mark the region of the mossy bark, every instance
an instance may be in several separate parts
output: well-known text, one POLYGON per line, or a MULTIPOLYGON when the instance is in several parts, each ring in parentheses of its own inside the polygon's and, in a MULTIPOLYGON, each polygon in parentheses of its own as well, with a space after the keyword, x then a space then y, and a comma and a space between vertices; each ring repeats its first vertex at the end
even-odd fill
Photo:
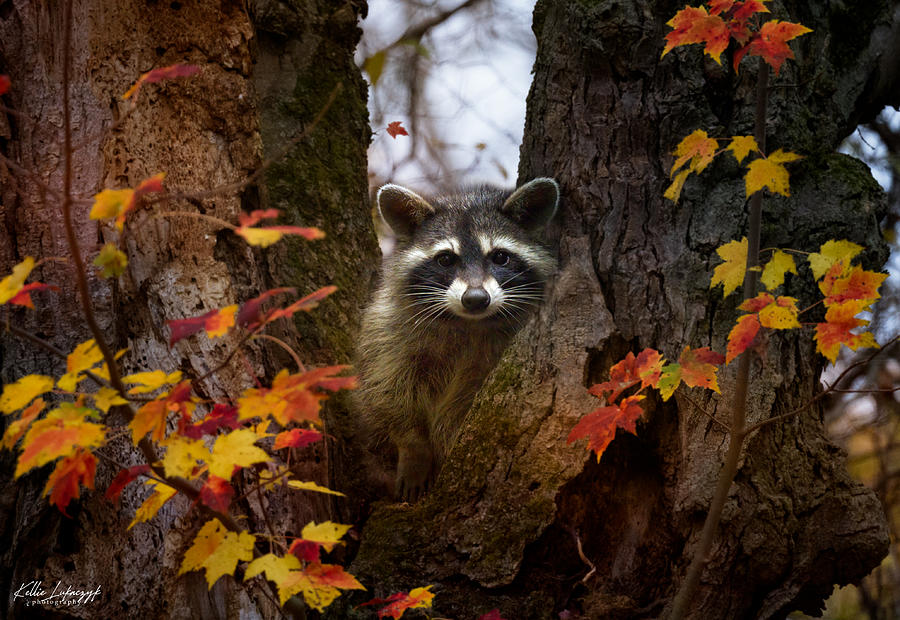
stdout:
MULTIPOLYGON (((693 406, 699 403, 721 421, 729 420, 727 399, 695 392, 664 403, 650 398, 636 436, 620 432, 600 460, 565 439, 577 420, 598 405, 585 388, 606 378, 610 366, 628 351, 653 346, 675 360, 685 345, 723 349, 739 303, 708 286, 717 246, 747 233, 742 170, 726 157, 689 181, 678 205, 663 200, 671 152, 682 137, 699 127, 722 137, 752 133, 755 68, 746 61, 737 76, 703 56, 698 47, 678 49, 660 59, 666 22, 681 7, 675 3, 541 0, 534 11, 538 47, 519 177, 556 176, 564 190, 561 214, 552 233, 559 247, 560 271, 541 313, 524 329, 483 388, 433 493, 416 506, 383 506, 369 519, 353 569, 360 578, 381 575, 375 595, 436 583, 435 614, 471 618, 497 607, 505 618, 550 618, 567 609, 595 618, 655 617, 664 614, 691 558, 727 444, 727 434, 693 406)), ((835 583, 848 583, 867 573, 885 554, 888 542, 884 518, 875 495, 848 477, 840 452, 824 437, 820 409, 812 406, 797 416, 762 429, 750 439, 690 617, 778 618, 795 609, 816 611, 835 583)), ((807 159, 791 168, 791 198, 765 199, 763 247, 784 246, 811 251, 830 238, 847 238, 866 246, 865 265, 878 269, 887 255, 877 226, 885 208, 884 196, 863 165, 833 152, 840 140, 897 90, 887 58, 898 43, 890 4, 867 7, 867 21, 847 42, 832 4, 773 5, 774 17, 802 22, 815 32, 791 44, 798 59, 785 64, 770 93, 769 146, 803 153, 807 159), (854 46, 852 58, 837 50, 854 46)), ((753 368, 748 423, 753 423, 803 405, 817 392, 821 362, 807 329, 801 334, 773 334, 763 345, 753 368)), ((817 292, 802 269, 779 293, 813 299, 817 292)), ((719 378, 723 395, 731 391, 733 368, 719 378)))

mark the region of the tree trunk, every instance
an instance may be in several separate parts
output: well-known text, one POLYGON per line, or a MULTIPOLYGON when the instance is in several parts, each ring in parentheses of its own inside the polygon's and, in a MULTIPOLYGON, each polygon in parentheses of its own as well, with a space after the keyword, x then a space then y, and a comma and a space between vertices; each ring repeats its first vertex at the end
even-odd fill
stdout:
MULTIPOLYGON (((166 2, 75 0, 70 58, 75 224, 87 265, 115 231, 87 219, 92 196, 103 188, 133 187, 155 173, 166 171, 165 188, 188 196, 145 207, 128 215, 127 238, 128 270, 119 280, 103 280, 90 270, 91 301, 111 346, 130 349, 123 360, 126 373, 160 368, 198 378, 223 361, 239 337, 185 339, 170 349, 164 323, 244 301, 273 286, 295 286, 301 296, 333 282, 342 288, 312 315, 301 317, 278 335, 297 350, 306 365, 349 362, 361 294, 378 249, 369 222, 365 161, 368 133, 364 85, 351 57, 360 33, 356 23, 366 4, 356 0, 341 2, 166 2), (272 206, 284 210, 284 223, 317 226, 329 235, 322 241, 255 251, 229 231, 197 219, 158 213, 170 211, 207 214, 235 223, 241 211, 272 206), (191 63, 202 68, 193 78, 143 86, 133 113, 121 96, 143 72, 175 63, 191 63), (263 161, 304 131, 295 148, 269 168, 263 182, 207 193, 211 189, 245 182, 263 161)), ((127 488, 118 507, 101 497, 117 468, 102 461, 95 491, 70 504, 67 519, 41 495, 47 467, 13 481, 14 455, 3 451, 0 496, 0 587, 5 615, 26 617, 14 590, 33 580, 73 587, 100 586, 102 595, 95 604, 52 610, 58 614, 85 617, 274 617, 271 596, 223 579, 209 592, 200 572, 177 578, 183 553, 198 526, 184 497, 169 502, 152 521, 125 531, 146 492, 139 482, 127 488)), ((2 102, 16 112, 0 119, 2 154, 13 163, 2 164, 0 274, 26 257, 65 257, 68 253, 59 206, 65 160, 61 128, 64 4, 13 0, 0 10, 1 72, 10 74, 13 86, 2 102)), ((13 311, 12 321, 66 352, 91 336, 79 309, 71 262, 46 262, 34 276, 61 289, 58 293, 40 293, 37 312, 13 311)), ((227 401, 254 384, 254 374, 266 385, 280 366, 294 365, 279 347, 268 342, 251 346, 245 362, 239 354, 225 368, 193 386, 200 397, 227 401)), ((352 504, 332 505, 304 494, 262 505, 246 499, 239 507, 258 527, 265 510, 280 532, 296 532, 312 518, 321 521, 354 512, 352 504)), ((0 376, 4 384, 34 372, 58 376, 65 364, 42 349, 4 333, 0 339, 0 376)), ((332 449, 308 452, 309 478, 327 484, 332 449)), ((103 449, 123 466, 142 462, 127 436, 103 449)), ((338 402, 330 414, 340 422, 345 416, 338 402)))
MULTIPOLYGON (((366 583, 379 583, 374 595, 436 583, 435 613, 450 617, 475 617, 497 607, 505 618, 549 618, 566 609, 594 619, 664 616, 693 556, 728 441, 727 432, 696 409, 694 402, 727 424, 735 364, 720 374, 721 398, 690 391, 667 402, 651 401, 635 436, 621 431, 599 462, 580 445, 565 444, 571 427, 598 404, 585 388, 607 378, 609 367, 627 352, 653 346, 675 360, 685 345, 723 350, 740 302, 708 288, 717 246, 747 234, 743 173, 733 161, 719 161, 688 184, 678 205, 663 199, 673 148, 697 127, 719 137, 753 134, 755 63, 743 62, 739 76, 703 56, 698 46, 678 49, 660 59, 667 22, 683 3, 538 1, 534 27, 539 45, 520 166, 520 182, 536 176, 555 176, 563 187, 562 213, 552 234, 559 247, 560 271, 541 313, 524 329, 483 388, 433 493, 417 506, 381 506, 370 518, 352 571, 366 583)), ((816 612, 834 584, 859 580, 885 555, 888 543, 885 520, 874 494, 847 476, 840 451, 824 436, 819 406, 762 429, 750 438, 690 614, 694 618, 778 618, 795 609, 816 612)), ((887 254, 877 225, 885 210, 884 195, 863 164, 833 151, 843 137, 897 95, 895 4, 869 3, 863 14, 827 3, 774 5, 777 18, 804 23, 815 32, 791 43, 798 61, 785 63, 770 92, 769 152, 781 147, 807 156, 791 170, 791 199, 765 197, 762 247, 789 247, 814 252, 825 240, 847 238, 865 246, 868 268, 880 268, 887 254)), ((748 425, 797 408, 816 395, 821 364, 808 329, 801 334, 772 334, 752 364, 748 425)), ((802 272, 783 293, 810 301, 818 293, 802 272)))

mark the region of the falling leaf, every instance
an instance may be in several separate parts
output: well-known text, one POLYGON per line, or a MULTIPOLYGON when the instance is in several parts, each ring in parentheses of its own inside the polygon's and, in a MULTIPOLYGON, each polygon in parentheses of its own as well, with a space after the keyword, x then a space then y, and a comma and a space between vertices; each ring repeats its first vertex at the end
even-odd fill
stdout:
POLYGON ((246 531, 232 532, 225 528, 218 519, 212 519, 204 524, 195 537, 192 545, 185 553, 178 575, 195 570, 204 570, 208 587, 211 588, 219 578, 227 574, 233 574, 239 561, 248 561, 253 559, 253 551, 256 540, 255 536, 246 531))
POLYGON ((733 65, 736 72, 740 62, 745 55, 758 56, 763 58, 774 70, 777 76, 781 66, 785 60, 794 58, 794 54, 786 42, 802 35, 812 32, 812 30, 800 24, 776 20, 772 20, 764 23, 758 32, 750 40, 747 44, 736 51, 734 55, 733 65))
POLYGON ((852 259, 862 251, 864 247, 846 240, 837 241, 830 240, 821 245, 819 253, 809 253, 808 260, 815 280, 821 279, 835 263, 842 262, 845 266, 849 266, 852 259))
POLYGON ((789 272, 794 274, 798 274, 795 262, 792 256, 780 250, 775 250, 771 258, 764 267, 761 277, 761 281, 766 288, 771 291, 776 289, 784 283, 785 274, 789 272))
POLYGON ((760 323, 757 314, 741 315, 737 320, 735 327, 731 330, 728 337, 726 355, 726 364, 728 364, 735 358, 746 350, 753 342, 760 328, 760 323))
POLYGON ((726 297, 736 290, 743 282, 746 270, 748 242, 746 236, 740 241, 731 241, 717 248, 716 252, 725 262, 717 266, 714 270, 709 288, 713 288, 718 284, 722 284, 724 288, 723 296, 726 297))
POLYGON ((747 197, 767 187, 771 192, 785 196, 790 196, 789 187, 789 176, 787 170, 783 164, 801 159, 799 155, 778 149, 768 157, 757 158, 748 164, 748 171, 745 176, 746 192, 747 197))
POLYGON ((393 121, 387 125, 386 131, 394 140, 399 135, 409 135, 406 129, 402 125, 402 121, 393 121))
POLYGON ((154 69, 141 75, 132 87, 121 96, 126 100, 136 95, 143 84, 148 83, 156 83, 165 80, 186 77, 190 77, 197 74, 200 70, 199 66, 187 64, 175 64, 168 66, 154 69))
POLYGON ((56 506, 67 518, 66 508, 72 499, 78 499, 81 485, 93 491, 97 459, 91 452, 78 448, 75 453, 60 460, 46 482, 44 490, 44 495, 50 494, 50 503, 56 506))
POLYGON ((381 50, 366 58, 363 62, 362 69, 369 75, 369 79, 372 87, 376 86, 383 71, 387 55, 386 50, 381 50))
POLYGON ((36 397, 52 390, 55 382, 53 378, 48 376, 31 374, 21 378, 14 383, 4 385, 2 395, 0 395, 0 410, 5 414, 10 414, 26 406, 36 397))

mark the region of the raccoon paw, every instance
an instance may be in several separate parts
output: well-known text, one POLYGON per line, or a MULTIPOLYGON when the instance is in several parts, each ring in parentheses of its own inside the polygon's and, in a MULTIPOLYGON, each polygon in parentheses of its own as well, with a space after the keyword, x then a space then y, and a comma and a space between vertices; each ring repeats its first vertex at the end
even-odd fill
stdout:
POLYGON ((396 496, 401 501, 411 503, 418 501, 432 486, 434 475, 431 451, 419 449, 412 450, 400 450, 397 472, 396 485, 396 496))

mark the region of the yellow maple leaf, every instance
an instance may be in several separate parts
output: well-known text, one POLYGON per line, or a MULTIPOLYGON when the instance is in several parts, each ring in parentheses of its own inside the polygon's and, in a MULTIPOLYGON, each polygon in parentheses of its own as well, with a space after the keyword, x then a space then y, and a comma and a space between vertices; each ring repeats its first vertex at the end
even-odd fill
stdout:
POLYGON ((698 173, 705 169, 714 158, 719 144, 716 139, 710 138, 704 130, 697 129, 682 140, 676 148, 674 152, 676 159, 670 171, 670 175, 690 161, 689 171, 698 173))
POLYGON ((4 278, 0 283, 0 306, 17 295, 24 285, 25 281, 35 265, 35 261, 33 257, 27 256, 23 261, 14 266, 12 273, 4 278))
POLYGON ((313 521, 307 524, 303 529, 301 533, 301 538, 308 541, 314 542, 320 545, 327 551, 331 551, 336 544, 343 544, 341 539, 352 526, 349 525, 339 524, 328 521, 318 524, 313 521))
POLYGON ((178 573, 180 575, 190 571, 204 569, 208 586, 210 589, 221 576, 228 574, 233 574, 239 561, 248 561, 253 559, 253 553, 256 540, 255 536, 246 531, 236 532, 229 531, 218 519, 210 519, 198 532, 191 547, 187 550, 178 573))
POLYGON ((289 480, 287 483, 288 486, 295 489, 311 491, 340 496, 346 496, 343 493, 335 491, 323 486, 321 486, 311 481, 307 481, 289 480))
POLYGON ((671 184, 664 193, 664 197, 677 203, 684 184, 686 179, 690 173, 690 169, 684 169, 677 174, 671 184))
POLYGON ((235 467, 246 467, 269 460, 269 455, 262 449, 254 445, 258 438, 255 432, 251 429, 238 429, 227 434, 219 436, 214 443, 212 453, 208 460, 210 474, 230 481, 235 467))
POLYGON ((732 152, 738 163, 740 163, 748 156, 750 152, 759 151, 758 144, 753 136, 734 136, 730 144, 726 149, 732 152))
POLYGON ((269 246, 279 241, 282 237, 283 233, 277 230, 248 227, 238 227, 235 231, 238 235, 242 236, 248 244, 264 248, 269 246))
POLYGON ((121 397, 115 389, 107 387, 102 387, 93 395, 95 406, 105 413, 108 412, 109 408, 116 405, 122 405, 127 404, 128 401, 121 397))
POLYGON ((849 268, 851 260, 863 250, 863 247, 852 242, 845 240, 838 241, 830 240, 821 245, 819 253, 809 253, 808 260, 815 279, 819 280, 835 263, 839 261, 843 262, 845 268, 849 268))
POLYGON ((152 488, 153 492, 141 505, 137 510, 133 519, 127 529, 131 529, 135 525, 141 522, 148 521, 153 518, 164 504, 176 494, 176 489, 165 484, 152 479, 145 481, 145 484, 152 488))
POLYGON ((130 210, 134 202, 134 190, 130 189, 113 190, 111 189, 105 189, 94 196, 94 203, 88 217, 93 220, 116 218, 115 226, 120 232, 123 230, 125 214, 130 210))
POLYGON ((110 242, 105 245, 93 262, 93 264, 101 269, 101 274, 103 278, 117 277, 123 273, 128 263, 127 257, 122 251, 117 248, 115 244, 110 242))
POLYGON ((797 299, 792 297, 780 296, 773 302, 763 308, 759 312, 759 321, 762 326, 775 329, 784 329, 799 328, 800 324, 797 319, 799 310, 796 305, 797 299))
POLYGON ((153 392, 163 386, 178 383, 181 379, 182 375, 181 371, 176 371, 167 375, 163 370, 155 370, 144 372, 136 373, 123 377, 122 381, 126 383, 133 383, 140 384, 140 387, 134 387, 129 390, 129 394, 140 394, 153 392))
POLYGON ((238 305, 231 305, 221 309, 206 320, 205 325, 205 330, 208 338, 218 337, 224 335, 235 323, 235 315, 238 309, 238 305))
POLYGON ((93 338, 77 345, 73 351, 67 357, 67 372, 61 377, 57 383, 57 387, 68 392, 74 392, 78 384, 84 377, 84 372, 103 360, 103 354, 93 338))
POLYGON ((162 462, 167 477, 179 476, 189 478, 199 461, 203 461, 209 458, 210 453, 202 440, 194 440, 177 434, 166 438, 161 444, 167 449, 162 462))
POLYGON ((5 414, 10 414, 26 406, 36 397, 53 389, 54 379, 48 376, 32 374, 24 376, 14 383, 3 386, 3 391, 0 397, 0 410, 5 414))
POLYGON ((747 238, 743 237, 741 241, 734 240, 719 247, 716 251, 725 262, 717 266, 714 270, 710 285, 710 289, 721 283, 724 288, 724 296, 728 296, 742 284, 745 275, 747 258, 747 238))
POLYGON ((780 250, 775 250, 771 258, 764 267, 761 277, 761 281, 766 288, 771 291, 782 285, 784 282, 785 273, 789 272, 796 275, 798 274, 795 262, 792 256, 780 250))
POLYGON ((785 196, 789 196, 789 176, 787 170, 783 164, 801 159, 800 155, 778 149, 768 157, 764 157, 753 160, 748 166, 748 171, 745 176, 746 192, 747 197, 767 187, 771 192, 785 196))
POLYGON ((291 578, 291 573, 300 571, 302 566, 298 558, 291 553, 284 556, 279 556, 269 553, 255 559, 250 563, 245 571, 244 580, 246 581, 260 574, 265 574, 266 579, 270 580, 278 586, 280 602, 282 606, 295 592, 289 592, 280 586, 291 578))

